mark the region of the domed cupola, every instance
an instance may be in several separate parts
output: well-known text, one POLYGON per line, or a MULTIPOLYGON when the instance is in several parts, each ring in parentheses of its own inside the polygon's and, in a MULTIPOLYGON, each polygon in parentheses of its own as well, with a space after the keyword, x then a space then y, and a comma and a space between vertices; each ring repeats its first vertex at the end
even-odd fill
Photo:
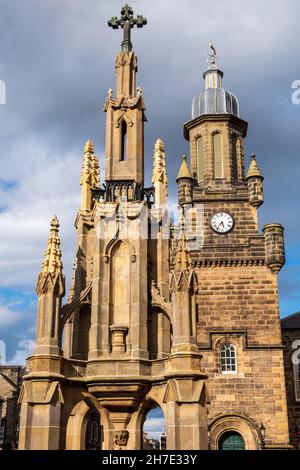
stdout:
POLYGON ((216 66, 216 51, 213 45, 211 44, 210 64, 207 71, 203 75, 205 82, 205 89, 194 97, 192 105, 192 119, 195 119, 200 116, 205 115, 209 115, 230 114, 239 117, 239 105, 237 97, 232 93, 224 89, 222 85, 223 72, 216 66))

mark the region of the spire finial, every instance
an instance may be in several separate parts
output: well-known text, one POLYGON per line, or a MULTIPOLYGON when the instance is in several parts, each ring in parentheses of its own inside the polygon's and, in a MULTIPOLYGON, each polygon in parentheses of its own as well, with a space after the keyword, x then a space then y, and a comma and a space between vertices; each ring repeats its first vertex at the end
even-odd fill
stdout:
POLYGON ((166 161, 165 148, 164 143, 162 139, 157 139, 154 150, 153 172, 152 183, 153 184, 160 182, 166 185, 167 187, 167 182, 166 161))
POLYGON ((89 153, 93 154, 94 152, 94 145, 92 140, 88 140, 85 145, 84 149, 84 153, 89 153))
POLYGON ((92 199, 91 198, 91 189, 99 187, 100 174, 99 171, 99 162, 94 152, 94 145, 92 141, 88 140, 84 147, 84 151, 82 167, 82 171, 80 183, 82 187, 82 197, 81 210, 91 210, 92 199))
POLYGON ((184 227, 181 226, 180 235, 180 236, 175 257, 175 270, 178 271, 184 271, 188 270, 191 266, 191 260, 188 248, 187 249, 186 238, 184 232, 184 227))
POLYGON ((44 260, 42 264, 42 273, 45 274, 50 273, 54 276, 57 274, 61 274, 63 266, 61 253, 60 246, 60 240, 58 235, 59 229, 59 222, 58 217, 54 216, 51 221, 50 235, 48 239, 48 243, 47 248, 44 253, 44 260))
POLYGON ((88 140, 85 145, 84 150, 82 172, 80 184, 82 185, 87 184, 93 188, 98 187, 99 183, 99 162, 94 152, 94 145, 92 140, 88 140))
POLYGON ((124 30, 122 46, 122 52, 129 52, 132 50, 131 35, 131 30, 135 25, 140 28, 147 24, 147 19, 141 15, 137 15, 137 18, 134 18, 132 6, 131 8, 127 3, 121 10, 121 20, 116 17, 112 17, 108 22, 108 26, 118 30, 119 26, 124 30))

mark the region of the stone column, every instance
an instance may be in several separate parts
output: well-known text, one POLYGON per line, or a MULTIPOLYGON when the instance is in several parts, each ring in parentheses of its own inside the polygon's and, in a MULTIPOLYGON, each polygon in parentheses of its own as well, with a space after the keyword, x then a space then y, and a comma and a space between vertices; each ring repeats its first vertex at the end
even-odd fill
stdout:
POLYGON ((39 380, 25 381, 23 384, 20 397, 21 407, 19 442, 19 450, 59 450, 61 407, 63 400, 61 389, 58 381, 53 382, 48 379, 37 379, 39 380))
POLYGON ((164 400, 166 404, 166 417, 167 447, 168 450, 208 450, 208 444, 207 410, 206 387, 204 380, 199 376, 199 380, 189 377, 176 378, 169 380, 164 400))

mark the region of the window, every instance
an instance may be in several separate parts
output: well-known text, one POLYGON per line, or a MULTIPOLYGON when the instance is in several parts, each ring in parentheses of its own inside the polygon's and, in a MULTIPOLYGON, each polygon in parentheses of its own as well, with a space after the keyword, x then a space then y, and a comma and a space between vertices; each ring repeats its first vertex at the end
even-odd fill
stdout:
POLYGON ((221 348, 220 354, 221 364, 221 370, 223 374, 236 374, 237 372, 237 364, 236 349, 234 345, 230 344, 223 344, 221 348))
POLYGON ((201 182, 202 182, 204 178, 204 163, 203 144, 203 138, 201 137, 199 137, 196 142, 197 150, 197 161, 198 181, 201 182))
POLYGON ((215 178, 223 178, 223 166, 222 145, 222 137, 220 133, 216 133, 213 137, 213 143, 214 163, 214 168, 215 178))
POLYGON ((233 177, 234 181, 237 181, 238 179, 238 152, 237 143, 238 145, 237 137, 238 136, 234 135, 232 137, 232 159, 233 173, 233 177))
POLYGON ((125 161, 126 160, 127 146, 127 124, 125 120, 122 121, 121 132, 121 161, 125 161))
POLYGON ((237 177, 239 181, 243 181, 244 179, 244 172, 243 167, 244 169, 243 156, 243 142, 240 136, 239 138, 238 136, 236 144, 237 164, 237 177))
POLYGON ((295 393, 295 397, 296 401, 300 401, 300 353, 297 357, 296 362, 299 362, 294 364, 294 377, 295 393))

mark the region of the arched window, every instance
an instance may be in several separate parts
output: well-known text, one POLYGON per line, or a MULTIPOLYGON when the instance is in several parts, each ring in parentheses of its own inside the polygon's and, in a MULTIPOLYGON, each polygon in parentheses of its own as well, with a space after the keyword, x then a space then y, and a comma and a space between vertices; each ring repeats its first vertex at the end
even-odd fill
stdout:
POLYGON ((238 137, 237 140, 236 144, 237 164, 237 177, 239 181, 243 181, 244 179, 244 170, 243 151, 243 142, 241 137, 238 137))
POLYGON ((220 179, 224 177, 223 163, 222 146, 222 137, 220 133, 216 133, 213 137, 213 144, 214 164, 214 171, 215 177, 216 179, 220 179))
POLYGON ((232 137, 232 166, 233 176, 233 180, 236 181, 239 179, 238 176, 238 150, 237 146, 238 142, 237 135, 233 134, 232 137))
POLYGON ((197 169, 198 181, 201 182, 203 181, 204 177, 204 160, 203 143, 203 139, 201 136, 197 139, 196 143, 197 155, 197 169))
POLYGON ((141 446, 143 450, 164 450, 167 448, 167 444, 165 430, 165 420, 164 415, 160 407, 157 405, 149 410, 144 417, 142 424, 142 446, 141 446))
POLYGON ((299 354, 294 364, 294 377, 295 393, 295 397, 296 401, 300 401, 300 354, 299 354))
POLYGON ((127 152, 127 124, 125 120, 122 121, 121 132, 121 161, 125 161, 126 160, 127 152))
POLYGON ((236 374, 237 372, 237 360, 236 349, 234 345, 226 343, 221 346, 220 354, 221 366, 221 370, 223 374, 236 374))
POLYGON ((224 451, 244 451, 245 449, 245 442, 242 436, 238 433, 234 431, 228 431, 223 434, 220 438, 219 443, 219 450, 224 451))

